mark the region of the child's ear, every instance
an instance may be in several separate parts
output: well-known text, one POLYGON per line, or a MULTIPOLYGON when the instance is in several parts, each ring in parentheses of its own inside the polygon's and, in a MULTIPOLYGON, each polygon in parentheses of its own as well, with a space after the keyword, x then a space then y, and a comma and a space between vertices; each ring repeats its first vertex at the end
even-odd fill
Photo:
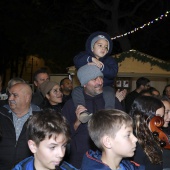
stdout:
POLYGON ((111 137, 109 136, 105 136, 102 138, 102 142, 103 146, 109 149, 111 148, 111 137))
POLYGON ((32 153, 36 153, 37 149, 36 143, 34 141, 30 140, 28 140, 28 144, 29 148, 30 149, 32 153))

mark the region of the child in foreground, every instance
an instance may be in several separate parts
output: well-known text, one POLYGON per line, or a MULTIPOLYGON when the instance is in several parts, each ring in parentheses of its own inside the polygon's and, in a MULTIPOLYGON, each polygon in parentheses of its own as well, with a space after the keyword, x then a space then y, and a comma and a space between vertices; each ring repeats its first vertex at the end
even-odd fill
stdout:
POLYGON ((13 169, 14 170, 68 170, 76 170, 76 168, 75 168, 66 162, 63 162, 60 167, 60 164, 65 154, 67 144, 70 139, 70 134, 69 127, 65 118, 58 113, 54 111, 49 110, 45 110, 45 111, 40 112, 30 117, 27 123, 27 133, 28 145, 30 149, 34 156, 29 157, 25 159, 16 165, 13 169))
POLYGON ((91 138, 95 144, 101 151, 102 152, 98 151, 94 152, 95 151, 90 150, 85 154, 83 160, 81 170, 145 170, 144 166, 141 166, 135 163, 123 158, 129 157, 133 157, 136 147, 137 138, 133 135, 133 121, 131 117, 127 114, 125 112, 118 110, 114 109, 112 110, 102 110, 92 115, 92 116, 88 123, 88 128, 89 134, 91 138))

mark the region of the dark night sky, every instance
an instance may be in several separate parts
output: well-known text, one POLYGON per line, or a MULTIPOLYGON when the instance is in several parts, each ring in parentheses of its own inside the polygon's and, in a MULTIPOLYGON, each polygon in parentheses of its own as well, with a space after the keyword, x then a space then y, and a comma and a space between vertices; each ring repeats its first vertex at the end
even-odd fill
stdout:
MULTIPOLYGON (((29 54, 36 53, 42 56, 55 60, 55 64, 61 67, 66 67, 72 65, 72 59, 77 53, 83 50, 86 39, 92 32, 100 30, 101 31, 107 31, 106 26, 94 18, 99 18, 103 15, 109 18, 110 13, 101 9, 91 0, 74 1, 58 0, 33 0, 35 1, 27 0, 23 1, 19 0, 2 0, 0 3, 0 42, 1 58, 7 59, 9 61, 17 56, 21 57, 29 54)), ((156 22, 132 34, 128 35, 132 48, 142 52, 164 60, 169 60, 170 38, 169 30, 170 26, 170 13, 168 17, 164 17, 156 22)), ((119 15, 123 11, 129 12, 129 16, 119 20, 119 24, 124 27, 126 31, 124 33, 151 21, 168 11, 170 11, 170 2, 163 0, 151 0, 145 2, 131 17, 130 13, 135 7, 138 2, 134 0, 124 1, 122 0, 120 4, 120 10, 119 15)), ((117 39, 112 41, 114 45, 113 54, 122 52, 123 51, 117 39)), ((106 1, 101 0, 102 3, 106 1)), ((111 0, 107 2, 112 2, 111 0)))

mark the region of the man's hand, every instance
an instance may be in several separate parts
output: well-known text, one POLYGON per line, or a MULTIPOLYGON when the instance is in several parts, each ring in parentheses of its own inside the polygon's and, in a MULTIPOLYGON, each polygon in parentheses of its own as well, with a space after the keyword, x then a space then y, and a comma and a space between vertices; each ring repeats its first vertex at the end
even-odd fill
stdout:
POLYGON ((127 90, 126 89, 120 90, 119 88, 116 92, 116 96, 121 103, 122 99, 123 101, 126 96, 127 92, 127 90))
POLYGON ((76 111, 75 111, 77 119, 76 120, 74 124, 74 128, 76 131, 78 127, 81 123, 79 119, 80 115, 80 113, 86 110, 88 110, 82 105, 78 105, 76 111))

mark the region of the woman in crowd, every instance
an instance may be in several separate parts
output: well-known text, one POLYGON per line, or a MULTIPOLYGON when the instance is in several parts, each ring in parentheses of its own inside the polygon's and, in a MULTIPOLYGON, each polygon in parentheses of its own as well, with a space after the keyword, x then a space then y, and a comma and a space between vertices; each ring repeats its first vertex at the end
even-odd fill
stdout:
POLYGON ((133 118, 134 122, 134 131, 138 140, 138 142, 135 155, 134 156, 134 161, 139 163, 145 165, 146 169, 147 170, 162 170, 164 166, 164 168, 169 168, 166 162, 164 162, 162 154, 164 149, 160 146, 159 140, 158 136, 153 135, 151 131, 150 126, 151 126, 150 121, 154 116, 158 116, 163 117, 165 112, 165 109, 163 104, 161 100, 152 96, 140 96, 134 100, 130 113, 130 114, 133 118))
POLYGON ((163 95, 162 96, 166 98, 170 101, 170 84, 166 85, 163 91, 163 95))
POLYGON ((61 106, 62 100, 63 95, 60 89, 60 87, 56 82, 50 81, 46 81, 44 82, 40 85, 40 90, 43 96, 44 96, 44 100, 41 106, 39 107, 42 109, 51 109, 61 113, 62 105, 61 106))

